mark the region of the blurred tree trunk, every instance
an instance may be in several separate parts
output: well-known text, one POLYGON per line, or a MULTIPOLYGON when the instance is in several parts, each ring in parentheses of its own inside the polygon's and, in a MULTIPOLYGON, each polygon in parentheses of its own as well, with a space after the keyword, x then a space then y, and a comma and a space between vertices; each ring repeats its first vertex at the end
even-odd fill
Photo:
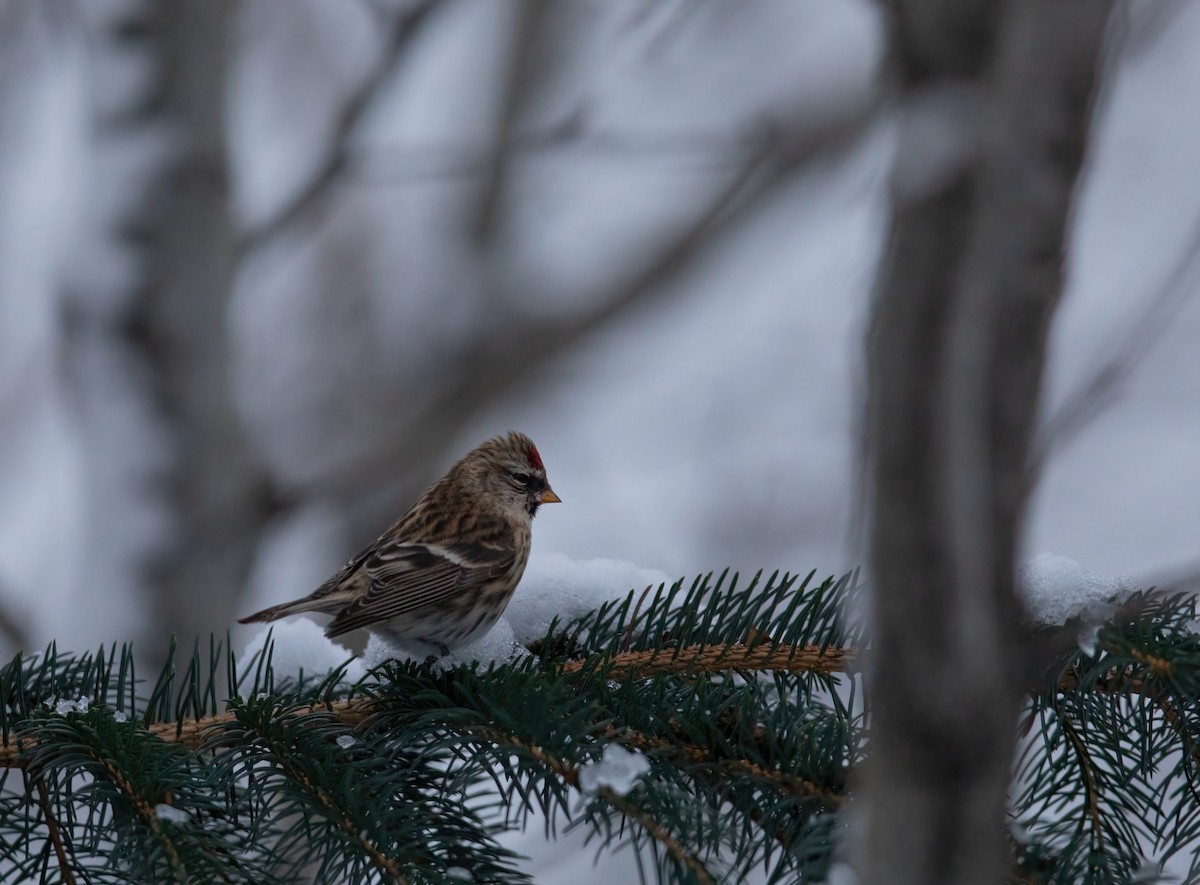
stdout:
POLYGON ((229 370, 228 310, 235 259, 235 233, 231 216, 225 104, 235 6, 234 0, 183 0, 153 6, 153 34, 161 88, 153 105, 167 131, 170 151, 164 173, 146 202, 146 230, 150 251, 147 285, 140 303, 146 355, 153 369, 159 405, 175 454, 167 486, 175 523, 172 543, 152 570, 149 635, 158 643, 169 630, 189 645, 193 636, 222 635, 232 622, 271 503, 267 476, 251 447, 235 406, 229 370))
POLYGON ((1073 191, 1084 157, 1093 93, 1110 4, 1101 0, 897 0, 891 5, 894 66, 906 115, 893 174, 894 206, 888 250, 875 301, 868 345, 871 389, 868 424, 872 501, 871 556, 875 586, 872 753, 864 784, 867 828, 859 849, 862 880, 872 883, 995 883, 1007 865, 1003 826, 1020 688, 1019 605, 1014 593, 1014 562, 1030 479, 1029 460, 1049 325, 1062 288, 1064 245, 1073 191), (930 166, 940 151, 947 162, 930 166))

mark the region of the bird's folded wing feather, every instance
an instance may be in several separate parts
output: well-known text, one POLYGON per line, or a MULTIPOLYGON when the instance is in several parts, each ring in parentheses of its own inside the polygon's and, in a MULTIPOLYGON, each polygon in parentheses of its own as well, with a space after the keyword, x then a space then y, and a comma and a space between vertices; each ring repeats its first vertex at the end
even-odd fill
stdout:
POLYGON ((362 573, 369 577, 369 587, 363 595, 342 610, 328 626, 326 635, 333 636, 421 609, 449 605, 452 599, 462 593, 470 591, 511 568, 515 559, 511 543, 459 543, 442 544, 409 543, 380 547, 361 563, 362 573))

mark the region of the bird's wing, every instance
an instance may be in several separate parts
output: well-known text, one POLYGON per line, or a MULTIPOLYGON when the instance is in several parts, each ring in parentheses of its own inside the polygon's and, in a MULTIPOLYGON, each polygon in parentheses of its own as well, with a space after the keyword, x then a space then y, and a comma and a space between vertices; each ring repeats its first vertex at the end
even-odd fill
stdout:
MULTIPOLYGON (((387 538, 386 534, 359 551, 343 567, 324 582, 305 599, 315 603, 328 597, 332 597, 328 602, 331 611, 344 604, 346 592, 353 589, 346 586, 348 581, 363 565, 366 560, 381 547, 387 538)), ((314 606, 314 610, 322 610, 318 607, 314 606)))
POLYGON ((366 547, 349 560, 345 566, 333 575, 307 596, 264 609, 239 620, 239 623, 271 621, 294 614, 312 611, 333 614, 339 611, 356 596, 359 582, 355 579, 357 570, 383 540, 379 539, 366 547))
POLYGON ((485 543, 414 543, 382 545, 370 553, 360 564, 361 571, 370 579, 367 591, 344 608, 328 626, 326 632, 330 637, 420 609, 448 605, 453 598, 477 587, 512 568, 515 558, 512 543, 496 543, 490 538, 485 543))

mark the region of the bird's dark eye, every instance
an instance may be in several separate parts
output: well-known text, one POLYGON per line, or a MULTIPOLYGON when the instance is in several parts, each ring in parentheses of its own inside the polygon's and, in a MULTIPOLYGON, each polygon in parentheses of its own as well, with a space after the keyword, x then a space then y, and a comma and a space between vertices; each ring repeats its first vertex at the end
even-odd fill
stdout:
POLYGON ((530 474, 519 472, 511 472, 511 476, 513 480, 523 487, 528 488, 533 484, 534 479, 530 474))

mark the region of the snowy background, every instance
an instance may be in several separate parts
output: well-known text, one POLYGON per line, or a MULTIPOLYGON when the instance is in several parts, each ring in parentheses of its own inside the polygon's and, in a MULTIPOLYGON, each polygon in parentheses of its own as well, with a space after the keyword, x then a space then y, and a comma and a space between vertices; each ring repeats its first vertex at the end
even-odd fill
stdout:
MULTIPOLYGON (((67 649, 126 639, 159 644, 170 630, 218 629, 237 614, 308 592, 464 452, 495 432, 518 428, 536 439, 562 503, 538 516, 532 572, 570 560, 615 559, 675 577, 728 566, 837 573, 858 563, 853 528, 863 324, 884 225, 894 113, 874 108, 882 48, 881 22, 873 3, 775 0, 723 4, 670 0, 563 0, 531 28, 514 2, 440 2, 393 59, 387 24, 419 3, 252 0, 228 4, 227 49, 187 68, 186 43, 158 45, 162 21, 128 0, 8 0, 0 4, 0 605, 3 655, 55 639, 67 649), (224 229, 183 228, 184 251, 162 251, 176 209, 173 172, 191 147, 159 81, 221 66, 225 96, 206 148, 223 151, 224 229), (584 322, 693 222, 763 142, 811 137, 820 147, 745 201, 726 223, 604 320, 584 322), (180 587, 171 570, 217 542, 188 528, 208 525, 203 494, 219 486, 215 501, 266 501, 235 535, 247 552, 186 604, 161 606, 180 587), (314 204, 254 239, 336 156, 342 157, 314 204), (227 261, 223 288, 196 294, 170 273, 201 275, 227 261), (346 130, 344 108, 375 79, 369 102, 346 130), (229 387, 186 383, 216 363, 229 387), (185 312, 172 337, 155 331, 171 309, 185 312), (195 350, 161 346, 196 328, 195 350)), ((1074 220, 1069 286, 1052 341, 1045 466, 1029 526, 1026 558, 1051 550, 1096 571, 1148 582, 1200 574, 1200 101, 1200 3, 1146 0, 1120 6, 1093 151, 1074 220)), ((564 849, 536 861, 538 881, 565 881, 593 857, 564 849)))

